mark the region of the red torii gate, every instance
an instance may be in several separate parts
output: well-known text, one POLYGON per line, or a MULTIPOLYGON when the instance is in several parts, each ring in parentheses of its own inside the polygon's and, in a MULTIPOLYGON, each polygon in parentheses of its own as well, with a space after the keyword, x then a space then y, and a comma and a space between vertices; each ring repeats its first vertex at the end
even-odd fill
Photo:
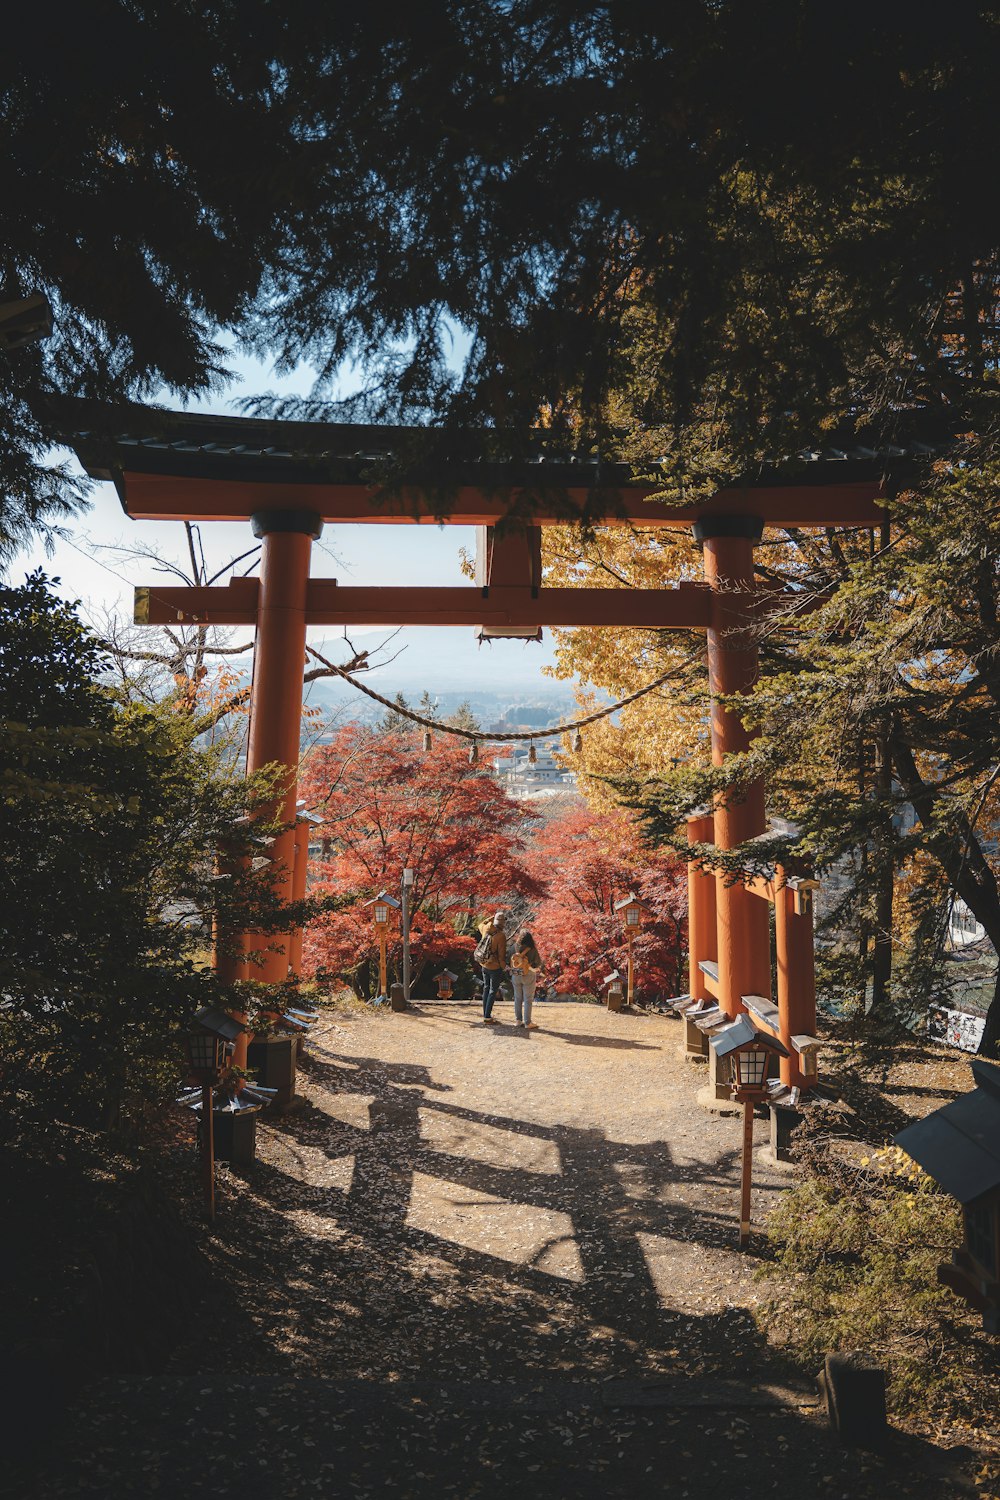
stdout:
MULTIPOLYGON (((307 837, 294 827, 307 626, 457 625, 481 627, 487 636, 531 636, 542 626, 607 625, 706 630, 713 763, 749 748, 741 718, 718 701, 751 691, 759 668, 753 624, 776 611, 794 613, 802 602, 796 595, 754 585, 754 548, 766 526, 877 526, 884 516, 885 457, 870 452, 803 455, 791 475, 773 469, 685 508, 648 502, 657 485, 622 466, 551 457, 540 432, 538 457, 514 463, 483 458, 488 434, 433 435, 438 453, 413 461, 406 482, 386 493, 370 480, 372 464, 387 451, 408 451, 428 435, 405 429, 274 422, 159 412, 139 407, 110 412, 80 407, 69 440, 91 476, 115 481, 125 512, 135 519, 248 520, 263 549, 260 579, 234 579, 227 587, 146 587, 136 590, 136 623, 254 626, 256 633, 247 770, 278 762, 290 769, 277 812, 290 829, 273 847, 278 891, 293 898, 304 894, 307 837), (479 583, 457 588, 346 587, 309 576, 311 550, 325 523, 412 524, 425 520, 479 527, 479 583), (539 527, 575 519, 592 524, 691 527, 704 552, 705 582, 642 590, 543 588, 538 574, 539 527)), ((754 1014, 790 1048, 781 1076, 789 1086, 811 1081, 790 1039, 816 1029, 811 898, 795 877, 777 869, 772 879, 735 882, 691 864, 689 871, 690 990, 696 998, 714 998, 730 1018, 759 1000, 754 1014), (772 1005, 768 902, 776 906, 777 1008, 772 1005)), ((689 839, 727 851, 766 832, 764 786, 758 779, 739 801, 720 796, 712 812, 689 821, 689 839)), ((273 946, 257 975, 277 983, 299 968, 300 932, 273 946)))

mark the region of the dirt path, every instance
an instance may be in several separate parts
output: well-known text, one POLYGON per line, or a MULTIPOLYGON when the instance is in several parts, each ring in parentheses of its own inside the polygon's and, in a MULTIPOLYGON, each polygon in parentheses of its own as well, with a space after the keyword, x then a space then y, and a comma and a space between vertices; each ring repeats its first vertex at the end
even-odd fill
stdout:
MULTIPOLYGON (((541 1029, 527 1034, 508 1023, 484 1029, 469 1006, 426 1006, 415 1014, 339 1016, 321 1026, 302 1088, 308 1107, 261 1132, 262 1168, 251 1189, 259 1213, 270 1212, 301 1233, 305 1274, 291 1287, 300 1316, 288 1324, 288 1348, 318 1372, 391 1378, 432 1368, 442 1377, 500 1378, 517 1371, 658 1375, 692 1369, 728 1371, 760 1357, 760 1344, 745 1310, 758 1299, 750 1262, 734 1250, 740 1122, 708 1114, 693 1099, 704 1074, 677 1058, 678 1026, 666 1018, 620 1016, 592 1006, 553 1002, 536 1007, 541 1029), (327 1255, 336 1246, 326 1275, 313 1275, 327 1255), (355 1337, 357 1319, 366 1321, 363 1347, 355 1337)), ((756 1215, 782 1181, 773 1168, 757 1163, 756 1215)))
MULTIPOLYGON (((662 1017, 615 1015, 593 1006, 551 1002, 538 1006, 539 1031, 517 1032, 505 1005, 495 1029, 476 1023, 473 1007, 428 1005, 409 1014, 332 1013, 318 1026, 300 1085, 305 1104, 287 1117, 260 1123, 258 1164, 243 1177, 221 1173, 219 1218, 212 1246, 224 1286, 198 1337, 180 1348, 164 1378, 105 1381, 79 1410, 35 1496, 260 1495, 508 1497, 513 1485, 526 1497, 674 1495, 732 1500, 764 1494, 946 1498, 967 1493, 950 1461, 929 1445, 897 1435, 882 1458, 844 1453, 822 1426, 811 1387, 789 1379, 749 1312, 761 1294, 750 1257, 735 1250, 741 1122, 707 1113, 694 1099, 705 1073, 678 1058, 679 1025, 662 1017)), ((787 1180, 757 1152, 754 1221, 787 1180)))

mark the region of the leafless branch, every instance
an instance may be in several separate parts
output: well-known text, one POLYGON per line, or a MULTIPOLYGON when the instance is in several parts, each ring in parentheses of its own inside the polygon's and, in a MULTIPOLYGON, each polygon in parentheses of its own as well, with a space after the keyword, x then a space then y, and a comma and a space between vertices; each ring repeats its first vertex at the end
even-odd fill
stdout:
POLYGON ((215 656, 240 655, 253 648, 253 640, 233 646, 204 646, 196 641, 186 643, 178 641, 174 652, 169 654, 152 651, 140 651, 122 647, 120 654, 126 659, 136 661, 146 661, 168 666, 178 658, 190 655, 215 656))
MULTIPOLYGON (((230 560, 224 566, 211 576, 205 579, 206 586, 211 586, 228 571, 235 571, 236 567, 247 558, 252 557, 256 558, 261 553, 261 548, 257 546, 230 560)), ((247 570, 247 574, 252 570, 252 566, 247 570)))

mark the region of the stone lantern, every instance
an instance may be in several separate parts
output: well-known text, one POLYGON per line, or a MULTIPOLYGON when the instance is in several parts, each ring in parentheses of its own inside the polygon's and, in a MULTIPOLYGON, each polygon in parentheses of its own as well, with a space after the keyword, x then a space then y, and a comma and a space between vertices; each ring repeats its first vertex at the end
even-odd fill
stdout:
POLYGON ((624 1002, 624 993, 622 979, 616 969, 602 984, 602 988, 606 988, 606 1004, 609 1011, 621 1012, 624 1002))

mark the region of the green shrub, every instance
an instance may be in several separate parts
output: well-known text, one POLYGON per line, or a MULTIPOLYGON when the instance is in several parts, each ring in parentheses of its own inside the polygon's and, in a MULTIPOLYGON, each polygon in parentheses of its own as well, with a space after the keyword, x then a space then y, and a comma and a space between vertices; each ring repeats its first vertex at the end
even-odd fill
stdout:
POLYGON ((963 1241, 959 1209, 897 1148, 888 1148, 853 1164, 827 1156, 822 1177, 811 1176, 787 1192, 767 1225, 774 1258, 759 1273, 771 1283, 771 1294, 760 1314, 772 1338, 814 1371, 828 1351, 867 1349, 889 1368, 889 1402, 896 1412, 923 1410, 980 1411, 990 1384, 996 1377, 996 1353, 979 1329, 979 1318, 937 1280, 937 1267, 963 1241))

